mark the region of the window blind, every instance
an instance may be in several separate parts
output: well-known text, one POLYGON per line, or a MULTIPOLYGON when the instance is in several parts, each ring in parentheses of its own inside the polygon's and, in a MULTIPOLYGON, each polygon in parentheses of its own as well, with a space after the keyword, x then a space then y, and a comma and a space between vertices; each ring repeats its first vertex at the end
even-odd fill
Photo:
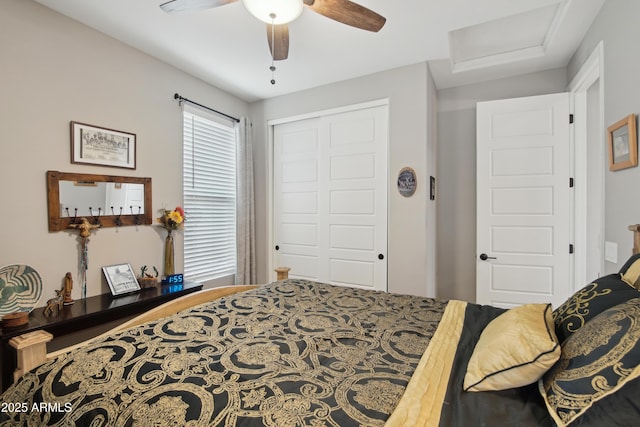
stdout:
POLYGON ((183 186, 186 221, 184 227, 184 270, 186 278, 201 282, 234 275, 236 268, 236 146, 237 132, 232 123, 222 123, 185 109, 184 114, 184 134, 183 138, 184 166, 183 186))

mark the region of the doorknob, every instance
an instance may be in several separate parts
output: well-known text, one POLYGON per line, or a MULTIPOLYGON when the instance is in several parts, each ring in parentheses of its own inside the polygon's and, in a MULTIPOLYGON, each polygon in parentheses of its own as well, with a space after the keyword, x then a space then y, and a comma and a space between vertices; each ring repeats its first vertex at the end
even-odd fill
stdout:
POLYGON ((481 253, 483 254, 480 254, 479 258, 484 261, 490 259, 498 259, 495 257, 490 257, 485 253, 481 253))

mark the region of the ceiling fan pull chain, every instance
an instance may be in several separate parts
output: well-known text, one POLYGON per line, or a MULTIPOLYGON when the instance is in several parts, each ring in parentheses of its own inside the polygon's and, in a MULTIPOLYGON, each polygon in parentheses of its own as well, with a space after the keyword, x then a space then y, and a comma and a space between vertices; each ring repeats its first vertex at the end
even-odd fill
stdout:
POLYGON ((276 68, 274 64, 274 54, 273 50, 275 50, 275 21, 276 15, 273 13, 271 13, 270 16, 272 20, 271 29, 271 44, 272 48, 271 53, 272 59, 271 66, 268 68, 270 69, 272 74, 272 78, 270 81, 273 86, 276 82, 274 76, 276 68))

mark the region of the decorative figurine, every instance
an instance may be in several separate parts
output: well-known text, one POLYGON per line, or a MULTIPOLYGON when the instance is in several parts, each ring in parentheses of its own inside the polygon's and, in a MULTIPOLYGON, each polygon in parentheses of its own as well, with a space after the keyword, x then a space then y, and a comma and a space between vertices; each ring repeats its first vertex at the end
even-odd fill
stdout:
POLYGON ((47 299, 46 307, 42 313, 46 316, 53 314, 53 309, 56 308, 56 314, 58 314, 61 309, 63 305, 64 296, 63 294, 63 290, 55 290, 57 296, 48 300, 47 299))
POLYGON ((147 273, 148 267, 145 265, 141 267, 141 273, 139 278, 137 279, 142 289, 150 288, 156 285, 158 281, 157 279, 159 275, 158 269, 154 265, 153 268, 154 274, 147 273))
POLYGON ((90 223, 88 219, 84 217, 82 217, 79 224, 70 224, 69 227, 79 229, 80 231, 79 235, 83 238, 87 238, 91 236, 90 235, 91 230, 95 229, 100 228, 100 225, 95 225, 90 223))
POLYGON ((63 304, 66 305, 70 305, 74 304, 74 300, 72 298, 73 281, 71 272, 67 272, 65 276, 65 279, 63 291, 64 295, 63 304))
POLYGON ((82 217, 79 223, 73 223, 68 226, 79 230, 80 242, 82 251, 81 256, 81 263, 80 278, 82 285, 82 298, 86 299, 86 289, 87 285, 86 272, 88 268, 88 243, 91 231, 94 229, 100 228, 100 224, 91 224, 87 218, 82 217))

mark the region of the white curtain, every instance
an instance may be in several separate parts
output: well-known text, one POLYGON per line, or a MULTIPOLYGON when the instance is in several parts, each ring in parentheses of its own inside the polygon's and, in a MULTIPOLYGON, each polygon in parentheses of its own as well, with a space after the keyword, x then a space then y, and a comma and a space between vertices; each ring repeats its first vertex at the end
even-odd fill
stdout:
POLYGON ((253 173, 252 146, 252 126, 247 117, 242 117, 239 123, 239 139, 237 155, 237 237, 237 259, 236 284, 252 284, 256 283, 255 219, 253 173))

